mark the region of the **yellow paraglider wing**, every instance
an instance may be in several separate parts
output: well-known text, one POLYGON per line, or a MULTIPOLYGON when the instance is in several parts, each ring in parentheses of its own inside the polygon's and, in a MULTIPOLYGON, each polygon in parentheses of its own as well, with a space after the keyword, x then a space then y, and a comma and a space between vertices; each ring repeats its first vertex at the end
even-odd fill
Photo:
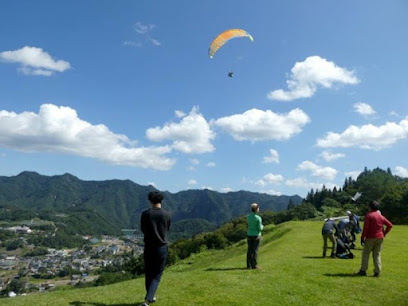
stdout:
POLYGON ((210 45, 208 53, 209 53, 209 57, 212 58, 219 48, 223 46, 226 42, 233 38, 240 37, 248 37, 253 42, 253 38, 250 34, 243 30, 239 29, 231 29, 222 33, 215 38, 210 45))

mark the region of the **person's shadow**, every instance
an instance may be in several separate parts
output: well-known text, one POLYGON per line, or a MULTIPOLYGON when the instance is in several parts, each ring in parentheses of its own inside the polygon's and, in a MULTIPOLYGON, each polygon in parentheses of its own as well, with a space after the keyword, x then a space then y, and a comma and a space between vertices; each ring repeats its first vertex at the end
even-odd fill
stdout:
POLYGON ((308 259, 326 259, 324 257, 320 256, 304 256, 301 258, 308 259))
POLYGON ((334 277, 361 277, 361 276, 355 273, 326 273, 322 275, 325 275, 323 276, 334 277))
POLYGON ((70 305, 77 306, 89 305, 94 306, 133 306, 140 305, 144 302, 128 303, 110 304, 95 302, 96 303, 90 302, 84 302, 78 301, 74 301, 70 303, 70 305))
POLYGON ((247 268, 239 267, 228 267, 226 268, 208 268, 204 271, 210 271, 208 272, 217 271, 226 271, 243 270, 247 270, 247 268))

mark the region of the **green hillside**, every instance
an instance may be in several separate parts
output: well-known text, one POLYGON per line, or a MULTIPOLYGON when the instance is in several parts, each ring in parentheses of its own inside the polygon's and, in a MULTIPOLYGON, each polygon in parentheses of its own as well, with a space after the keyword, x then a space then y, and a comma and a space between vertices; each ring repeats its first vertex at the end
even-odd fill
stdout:
MULTIPOLYGON (((142 211, 150 207, 147 196, 150 191, 157 190, 152 186, 143 186, 128 180, 84 181, 70 174, 51 176, 46 176, 33 172, 25 171, 16 176, 8 177, 0 176, 0 221, 22 221, 38 218, 45 221, 52 221, 68 235, 121 235, 121 229, 139 229, 140 217, 142 211)), ((206 189, 202 190, 188 190, 175 193, 164 191, 164 198, 163 207, 169 210, 172 214, 172 223, 183 222, 178 226, 174 227, 171 238, 175 240, 179 238, 192 236, 203 231, 211 230, 222 224, 247 213, 249 204, 255 202, 260 204, 263 210, 282 211, 287 209, 289 203, 300 204, 303 199, 298 195, 287 196, 283 195, 279 196, 247 191, 239 191, 223 193, 206 189), (187 232, 189 228, 194 230, 187 232)))
MULTIPOLYGON (((207 251, 193 256, 166 269, 158 294, 157 306, 164 305, 349 305, 407 305, 408 297, 408 274, 407 263, 408 245, 404 242, 408 234, 408 226, 394 226, 384 244, 382 257, 383 263, 383 272, 379 279, 372 277, 372 264, 370 260, 369 277, 357 277, 352 274, 359 269, 361 257, 361 246, 354 251, 356 258, 352 260, 321 258, 322 239, 320 233, 322 223, 310 221, 287 222, 276 226, 271 225, 266 227, 263 241, 260 248, 259 263, 262 270, 245 270, 246 244, 244 240, 223 251, 207 251)), ((1 300, 1 305, 96 305, 100 306, 111 305, 138 305, 144 298, 144 278, 137 279, 102 287, 57 291, 1 300)))

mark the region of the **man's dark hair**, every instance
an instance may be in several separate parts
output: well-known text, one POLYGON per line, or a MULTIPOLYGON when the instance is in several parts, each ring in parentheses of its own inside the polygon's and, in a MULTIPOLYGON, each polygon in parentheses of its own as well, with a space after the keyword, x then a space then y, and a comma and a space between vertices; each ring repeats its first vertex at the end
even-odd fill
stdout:
POLYGON ((380 205, 377 201, 374 200, 370 202, 369 205, 370 209, 374 211, 377 211, 378 210, 380 205))
POLYGON ((164 197, 163 196, 160 192, 156 191, 151 191, 153 192, 149 192, 148 197, 148 199, 152 204, 156 204, 161 203, 164 197))

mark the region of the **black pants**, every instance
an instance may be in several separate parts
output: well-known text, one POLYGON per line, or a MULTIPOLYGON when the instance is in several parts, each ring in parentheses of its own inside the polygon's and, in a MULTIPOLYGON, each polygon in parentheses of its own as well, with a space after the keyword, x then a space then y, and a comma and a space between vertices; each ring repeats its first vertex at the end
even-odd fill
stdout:
POLYGON ((260 236, 247 236, 248 249, 247 254, 247 268, 250 268, 255 269, 257 266, 258 249, 260 244, 260 236))
POLYGON ((168 253, 168 249, 167 244, 163 246, 154 248, 145 248, 144 252, 145 272, 145 281, 146 295, 145 300, 152 302, 154 299, 155 294, 159 284, 162 274, 164 270, 167 258, 168 253))

